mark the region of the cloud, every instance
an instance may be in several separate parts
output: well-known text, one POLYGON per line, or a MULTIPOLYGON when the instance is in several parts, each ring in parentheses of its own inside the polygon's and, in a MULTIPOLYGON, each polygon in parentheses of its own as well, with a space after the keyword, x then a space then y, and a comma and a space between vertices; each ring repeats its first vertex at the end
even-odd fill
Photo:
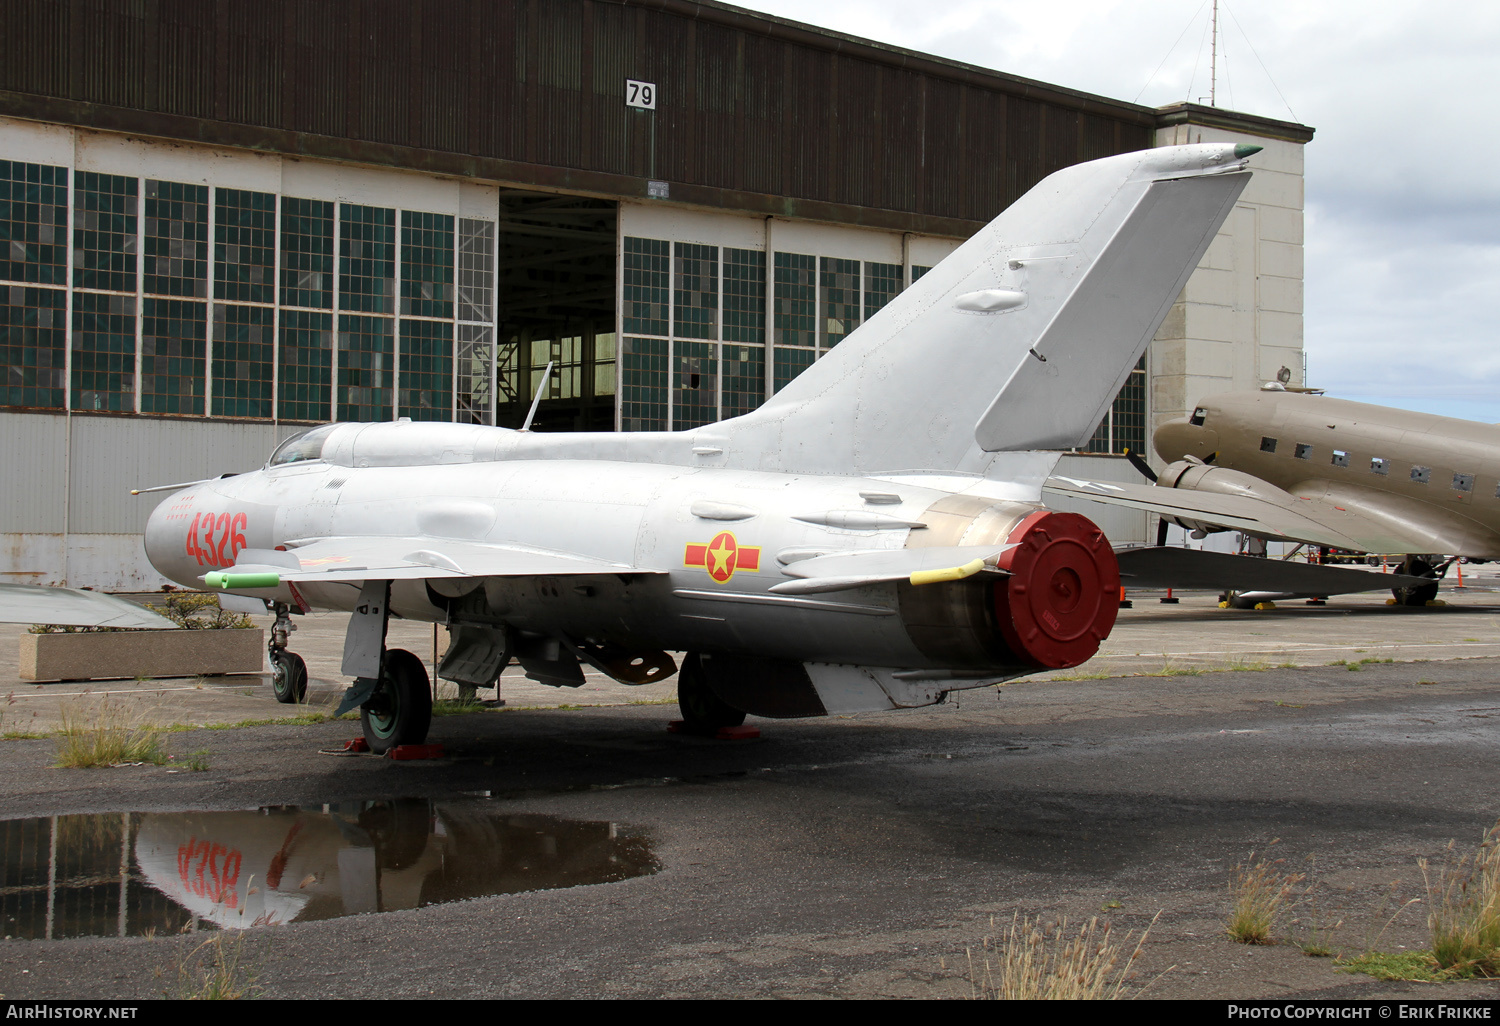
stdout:
MULTIPOLYGON (((1307 225, 1305 343, 1312 382, 1340 394, 1500 422, 1500 347, 1494 343, 1500 273, 1500 139, 1489 107, 1500 86, 1500 6, 1450 2, 1414 4, 1221 0, 1220 106, 1314 126, 1318 132, 1306 151, 1307 225)), ((1162 0, 1148 5, 1117 0, 961 0, 935 7, 902 0, 832 0, 813 8, 787 0, 752 0, 744 6, 867 38, 1113 98, 1157 105, 1208 95, 1207 0, 1162 0)))

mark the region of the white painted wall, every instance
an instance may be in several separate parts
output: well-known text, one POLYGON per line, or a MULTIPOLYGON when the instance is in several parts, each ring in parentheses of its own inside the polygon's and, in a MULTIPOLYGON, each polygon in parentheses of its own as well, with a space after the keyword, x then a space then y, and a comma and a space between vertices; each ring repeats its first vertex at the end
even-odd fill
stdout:
POLYGON ((1291 385, 1303 383, 1303 144, 1186 123, 1158 131, 1157 145, 1209 142, 1251 143, 1265 148, 1249 159, 1253 177, 1152 343, 1148 357, 1150 430, 1171 419, 1186 416, 1202 397, 1226 391, 1252 389, 1276 377, 1283 365, 1291 371, 1291 385))

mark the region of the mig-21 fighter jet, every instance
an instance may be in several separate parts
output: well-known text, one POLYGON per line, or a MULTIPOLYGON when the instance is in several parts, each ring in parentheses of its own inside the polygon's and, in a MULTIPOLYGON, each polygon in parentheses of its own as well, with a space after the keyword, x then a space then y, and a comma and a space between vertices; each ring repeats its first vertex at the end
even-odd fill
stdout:
POLYGON ((1050 175, 753 413, 681 433, 540 434, 485 426, 407 422, 326 424, 284 442, 261 470, 190 485, 161 503, 150 518, 144 543, 153 566, 175 582, 264 600, 278 616, 270 647, 277 697, 293 702, 306 686, 305 664, 286 648, 291 614, 317 609, 350 610, 342 670, 354 679, 342 707, 359 709, 372 750, 423 741, 430 725, 430 688, 421 659, 384 645, 389 615, 447 624, 453 641, 437 673, 460 684, 491 687, 512 658, 534 679, 560 686, 581 685, 585 664, 628 686, 678 675, 679 704, 689 728, 715 729, 755 716, 794 717, 925 706, 953 691, 1086 661, 1113 628, 1120 573, 1109 540, 1084 516, 1045 509, 1039 497, 1059 453, 1087 441, 1244 188, 1254 145, 1203 144, 1138 151, 1069 167, 1050 175))

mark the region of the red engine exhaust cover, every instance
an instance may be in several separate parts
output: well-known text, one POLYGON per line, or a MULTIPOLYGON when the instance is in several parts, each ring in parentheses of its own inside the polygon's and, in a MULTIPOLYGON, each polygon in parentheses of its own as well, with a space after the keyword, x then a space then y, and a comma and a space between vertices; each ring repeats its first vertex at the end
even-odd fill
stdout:
POLYGON ((1120 576, 1118 563, 1109 541, 1095 524, 1079 514, 1041 510, 1023 519, 1006 540, 1015 546, 1000 558, 997 565, 1012 575, 994 585, 995 610, 1000 632, 1013 653, 1042 667, 1052 669, 1077 666, 1093 656, 1113 627, 1118 611, 1120 576))

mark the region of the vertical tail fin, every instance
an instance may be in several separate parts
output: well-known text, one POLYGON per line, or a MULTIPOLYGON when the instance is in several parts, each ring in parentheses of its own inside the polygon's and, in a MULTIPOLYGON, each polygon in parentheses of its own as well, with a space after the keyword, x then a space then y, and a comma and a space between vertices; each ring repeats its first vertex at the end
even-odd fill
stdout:
POLYGON ((1083 445, 1138 360, 1247 182, 1245 159, 1254 148, 1221 143, 1136 151, 1067 168, 1049 176, 751 415, 699 430, 726 440, 731 465, 805 472, 866 473, 918 468, 955 469, 979 452, 1083 445))

